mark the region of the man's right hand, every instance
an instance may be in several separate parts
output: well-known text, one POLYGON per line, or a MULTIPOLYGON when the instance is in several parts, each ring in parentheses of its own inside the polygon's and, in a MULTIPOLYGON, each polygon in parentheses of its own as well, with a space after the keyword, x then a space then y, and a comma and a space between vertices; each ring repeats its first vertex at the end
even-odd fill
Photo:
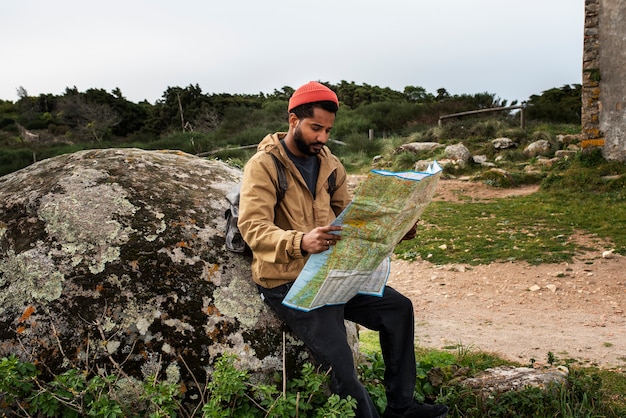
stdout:
POLYGON ((333 231, 342 231, 342 226, 335 226, 329 225, 322 227, 318 227, 305 234, 302 239, 301 248, 305 252, 314 254, 316 253, 320 253, 327 250, 339 240, 342 238, 338 233, 330 233, 333 231))

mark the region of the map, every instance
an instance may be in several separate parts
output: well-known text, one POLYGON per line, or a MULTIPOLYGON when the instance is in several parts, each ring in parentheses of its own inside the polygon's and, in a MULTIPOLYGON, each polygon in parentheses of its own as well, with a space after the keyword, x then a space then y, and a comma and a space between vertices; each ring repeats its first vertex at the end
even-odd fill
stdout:
POLYGON ((393 172, 382 170, 372 170, 357 191, 353 200, 332 224, 344 226, 341 232, 342 239, 328 250, 318 254, 312 254, 283 301, 284 305, 297 309, 307 311, 326 305, 345 303, 357 294, 364 294, 382 296, 390 269, 390 256, 397 244, 419 219, 420 215, 433 197, 442 169, 435 160, 425 172, 408 171, 404 172, 393 172))

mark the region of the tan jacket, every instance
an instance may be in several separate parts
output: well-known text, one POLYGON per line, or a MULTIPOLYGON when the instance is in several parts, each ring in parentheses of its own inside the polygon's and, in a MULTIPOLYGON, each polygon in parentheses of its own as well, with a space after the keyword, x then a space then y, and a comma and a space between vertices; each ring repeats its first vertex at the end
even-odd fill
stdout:
POLYGON ((314 200, 297 168, 289 158, 280 142, 287 133, 276 133, 265 137, 258 145, 257 152, 245 165, 240 196, 240 202, 238 226, 244 239, 253 251, 252 274, 254 282, 266 288, 272 288, 295 280, 307 260, 308 254, 302 254, 301 245, 303 235, 316 227, 325 226, 331 223, 351 200, 347 189, 346 172, 340 161, 325 146, 318 155, 320 162, 320 170, 316 187, 316 199, 314 200), (284 197, 276 209, 278 182, 277 170, 274 161, 268 153, 274 154, 284 165, 288 187, 284 197), (328 179, 332 171, 336 171, 336 189, 331 198, 328 192, 328 179))

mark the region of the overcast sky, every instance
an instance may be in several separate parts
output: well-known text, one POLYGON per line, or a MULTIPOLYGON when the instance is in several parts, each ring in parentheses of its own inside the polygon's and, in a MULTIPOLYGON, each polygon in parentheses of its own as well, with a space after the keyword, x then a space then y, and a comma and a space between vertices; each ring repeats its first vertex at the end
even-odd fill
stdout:
POLYGON ((584 18, 584 0, 384 0, 318 0, 310 1, 266 0, 105 0, 4 0, 0 10, 0 99, 16 101, 18 87, 23 86, 31 97, 46 93, 58 95, 74 85, 81 91, 94 88, 110 91, 118 87, 127 99, 136 102, 146 99, 153 104, 168 87, 183 87, 198 84, 204 93, 270 93, 285 86, 296 88, 310 80, 326 81, 334 84, 344 81, 403 90, 405 86, 420 86, 432 93, 443 87, 451 94, 491 93, 509 102, 525 100, 548 89, 581 82, 584 18))

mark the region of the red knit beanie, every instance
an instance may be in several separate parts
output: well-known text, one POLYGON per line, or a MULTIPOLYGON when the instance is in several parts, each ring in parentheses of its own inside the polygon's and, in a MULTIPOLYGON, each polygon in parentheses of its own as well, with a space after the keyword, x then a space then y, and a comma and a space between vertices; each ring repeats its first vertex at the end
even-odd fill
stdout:
POLYGON ((339 105, 337 96, 331 89, 320 83, 311 80, 310 82, 300 87, 294 92, 289 101, 288 112, 298 106, 309 103, 323 101, 331 101, 339 105))

